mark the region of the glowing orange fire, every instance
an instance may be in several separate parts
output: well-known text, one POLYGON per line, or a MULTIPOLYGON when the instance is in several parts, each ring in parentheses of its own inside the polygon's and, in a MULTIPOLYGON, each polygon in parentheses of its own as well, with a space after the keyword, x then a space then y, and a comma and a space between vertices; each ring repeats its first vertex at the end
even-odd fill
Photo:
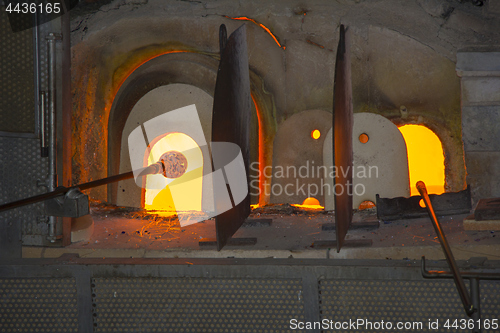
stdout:
POLYGON ((445 174, 444 169, 444 156, 441 142, 435 133, 425 126, 417 125, 404 125, 399 128, 405 140, 407 148, 409 171, 411 195, 419 195, 415 185, 417 181, 421 180, 425 182, 429 193, 438 194, 444 193, 445 174))
POLYGON ((265 202, 263 187, 264 182, 265 184, 265 175, 264 171, 265 163, 265 153, 264 149, 265 143, 265 137, 263 132, 264 126, 262 116, 253 94, 252 93, 251 97, 255 107, 258 121, 258 128, 259 128, 258 132, 259 148, 258 146, 259 151, 258 155, 259 165, 259 186, 260 190, 259 199, 259 204, 264 206, 265 202))
POLYGON ((358 208, 360 210, 362 210, 376 207, 375 203, 371 201, 368 200, 361 202, 358 208))
POLYGON ((201 211, 202 207, 203 163, 203 156, 201 150, 194 140, 189 136, 183 133, 169 133, 156 141, 146 156, 148 165, 156 162, 165 152, 172 151, 181 152, 186 158, 188 163, 186 172, 181 176, 177 178, 166 178, 162 175, 148 175, 146 178, 146 187, 144 201, 144 209, 152 211, 162 211, 168 215, 172 215, 179 211, 201 211))
POLYGON ((285 50, 287 48, 286 47, 281 45, 278 40, 276 36, 271 32, 271 30, 264 25, 260 23, 259 24, 256 20, 246 17, 234 17, 224 16, 227 18, 235 20, 242 20, 251 22, 257 25, 266 31, 274 40, 279 47, 285 50))
POLYGON ((321 210, 325 208, 324 207, 320 205, 320 201, 313 197, 309 197, 305 199, 302 204, 292 204, 292 206, 300 208, 309 209, 321 210))
POLYGON ((311 137, 316 140, 320 138, 321 134, 319 130, 316 129, 311 132, 311 137))

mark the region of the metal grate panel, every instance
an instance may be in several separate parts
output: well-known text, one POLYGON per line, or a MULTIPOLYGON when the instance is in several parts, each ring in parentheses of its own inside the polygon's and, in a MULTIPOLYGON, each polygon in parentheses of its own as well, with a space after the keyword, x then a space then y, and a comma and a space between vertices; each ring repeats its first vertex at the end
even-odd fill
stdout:
MULTIPOLYGON (((6 11, 1 11, 0 16, 0 49, 8 50, 0 59, 0 72, 6 80, 0 81, 0 93, 3 97, 0 101, 0 131, 20 133, 35 133, 35 125, 34 68, 33 29, 28 29, 20 32, 12 33, 6 11)), ((43 193, 47 188, 37 186, 37 180, 45 181, 48 171, 48 160, 40 156, 40 143, 39 139, 28 137, 18 137, 6 136, 0 138, 0 159, 4 162, 0 172, 0 204, 43 193)), ((48 226, 45 220, 39 220, 40 216, 44 214, 43 202, 6 212, 0 213, 0 219, 16 223, 22 223, 23 245, 43 245, 47 243, 48 226)), ((41 89, 47 91, 47 43, 45 38, 52 24, 48 23, 39 26, 39 64, 41 69, 40 78, 41 89)))
POLYGON ((494 281, 480 280, 480 293, 481 315, 483 319, 500 319, 500 281, 494 281))
POLYGON ((7 14, 4 7, 0 7, 0 48, 2 52, 0 59, 0 73, 2 77, 0 81, 0 90, 2 98, 0 100, 0 131, 18 133, 35 133, 34 68, 33 30, 29 29, 15 33, 12 32, 7 14))
MULTIPOLYGON (((35 139, 4 137, 0 137, 0 160, 5 161, 0 169, 0 202, 4 203, 43 193, 47 190, 43 187, 37 187, 37 180, 43 180, 47 177, 48 161, 40 157, 39 139, 35 139)), ((47 223, 42 221, 37 221, 37 216, 44 214, 43 202, 0 213, 0 218, 4 220, 8 220, 22 223, 23 244, 27 245, 43 245, 47 231, 47 223)))
POLYGON ((25 279, 20 278, 16 279, 0 279, 0 332, 78 332, 78 327, 76 286, 74 279, 68 278, 33 278, 25 279))
POLYGON ((93 279, 94 324, 95 332, 242 332, 287 332, 290 318, 304 319, 304 307, 301 279, 241 279, 187 278, 146 278, 124 279, 100 279, 93 279))
MULTIPOLYGON (((447 319, 469 319, 466 315, 454 284, 453 280, 429 281, 371 280, 320 280, 320 309, 322 318, 339 322, 361 319, 365 319, 371 322, 389 321, 395 325, 399 322, 421 322, 423 326, 423 331, 428 331, 428 319, 434 321, 439 318, 440 330, 431 330, 435 332, 451 332, 443 326, 447 319)), ((381 332, 381 330, 371 329, 361 326, 364 329, 352 330, 341 330, 345 332, 381 332)), ((334 330, 326 330, 323 332, 339 332, 334 330)))

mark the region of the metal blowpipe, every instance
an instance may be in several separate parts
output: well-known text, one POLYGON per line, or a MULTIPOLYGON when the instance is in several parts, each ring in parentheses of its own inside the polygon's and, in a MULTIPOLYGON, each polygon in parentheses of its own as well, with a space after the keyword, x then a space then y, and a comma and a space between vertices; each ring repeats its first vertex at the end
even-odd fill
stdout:
POLYGON ((469 294, 467 290, 462 277, 459 271, 452 252, 449 246, 443 231, 435 213, 424 182, 422 181, 417 181, 416 187, 424 201, 435 230, 444 252, 449 266, 453 274, 454 281, 465 310, 469 317, 475 310, 469 294))
MULTIPOLYGON (((58 187, 52 191, 20 200, 0 205, 0 212, 43 201, 49 200, 65 194, 72 190, 79 190, 81 191, 108 184, 132 178, 134 177, 134 171, 128 172, 113 176, 69 187, 58 187)), ((136 170, 135 173, 142 177, 143 176, 157 174, 162 174, 166 177, 171 178, 176 178, 169 174, 171 167, 166 160, 161 160, 140 170, 136 170)))

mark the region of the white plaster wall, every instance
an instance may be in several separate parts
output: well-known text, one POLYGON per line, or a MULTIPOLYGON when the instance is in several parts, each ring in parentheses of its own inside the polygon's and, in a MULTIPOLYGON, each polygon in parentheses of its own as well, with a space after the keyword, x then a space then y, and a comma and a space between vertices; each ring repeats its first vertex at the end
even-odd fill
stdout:
MULTIPOLYGON (((409 197, 410 193, 408 163, 406 145, 403 137, 397 126, 385 117, 371 113, 354 113, 353 138, 353 208, 357 209, 363 201, 371 201, 376 204, 376 193, 382 197, 389 198, 402 196, 409 197), (359 137, 362 133, 369 136, 368 142, 364 143, 360 142, 359 137)), ((323 154, 325 167, 331 168, 333 164, 332 132, 331 128, 325 139, 323 154)), ((334 210, 334 196, 331 192, 330 195, 325 194, 325 210, 334 210)), ((333 188, 333 178, 326 177, 325 181, 333 188)))

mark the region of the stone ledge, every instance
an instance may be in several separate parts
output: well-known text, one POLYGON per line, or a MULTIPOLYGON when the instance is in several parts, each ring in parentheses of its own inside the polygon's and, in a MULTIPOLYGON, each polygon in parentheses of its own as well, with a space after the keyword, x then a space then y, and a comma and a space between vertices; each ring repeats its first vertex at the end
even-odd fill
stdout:
POLYGON ((463 77, 461 86, 462 94, 462 105, 500 105, 500 76, 498 77, 463 77))
POLYGON ((457 75, 462 78, 467 77, 499 77, 500 75, 500 71, 465 71, 457 69, 457 75))
POLYGON ((457 52, 457 59, 456 70, 459 76, 500 76, 500 52, 457 52))
POLYGON ((483 198, 500 197, 500 152, 492 152, 488 151, 484 152, 477 152, 465 151, 465 159, 467 170, 467 184, 471 185, 473 204, 478 200, 483 198))
MULTIPOLYGON (((213 250, 198 251, 188 250, 157 250, 131 249, 79 249, 57 248, 41 248, 23 247, 23 258, 56 258, 66 253, 77 253, 83 258, 202 258, 274 258, 317 259, 389 259, 398 260, 402 259, 419 260, 423 254, 429 260, 443 260, 445 257, 440 244, 432 246, 421 246, 373 248, 363 248, 343 249, 338 254, 335 249, 323 250, 290 251, 284 250, 227 250, 220 252, 213 250)), ((479 253, 490 259, 497 259, 500 246, 496 244, 483 245, 479 244, 455 245, 451 246, 456 260, 467 260, 479 253)))

